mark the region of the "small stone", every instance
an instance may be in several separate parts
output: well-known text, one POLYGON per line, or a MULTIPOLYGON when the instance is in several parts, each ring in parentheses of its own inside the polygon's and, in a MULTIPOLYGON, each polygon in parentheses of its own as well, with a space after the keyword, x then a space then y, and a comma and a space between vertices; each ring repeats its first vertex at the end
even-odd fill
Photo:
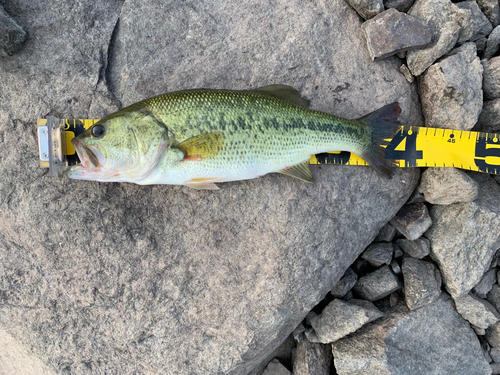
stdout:
POLYGON ((418 190, 423 194, 427 202, 433 204, 446 205, 461 202, 470 202, 476 200, 478 193, 478 184, 464 172, 458 169, 449 167, 439 167, 437 168, 429 168, 422 173, 421 180, 418 190))
POLYGON ((407 14, 420 20, 430 28, 433 38, 433 43, 430 45, 421 49, 408 51, 407 56, 407 61, 408 67, 414 76, 418 76, 421 74, 439 58, 451 50, 458 41, 465 41, 472 36, 473 28, 471 11, 460 9, 449 0, 418 0, 411 8, 407 14))
POLYGON ((431 43, 432 37, 430 29, 419 20, 395 9, 388 9, 362 24, 362 28, 366 37, 368 48, 372 61, 383 59, 402 51, 423 47, 431 43))
POLYGON ((394 259, 391 263, 391 268, 396 275, 400 275, 402 272, 401 268, 398 262, 394 259))
POLYGON ((500 45, 500 26, 496 26, 488 37, 486 44, 486 47, 484 51, 483 56, 484 59, 488 59, 492 58, 497 51, 500 45))
POLYGON ((478 184, 479 188, 478 198, 472 202, 458 203, 451 205, 434 205, 430 211, 433 223, 425 235, 431 242, 431 257, 438 265, 443 277, 443 281, 450 294, 455 298, 468 293, 472 288, 478 284, 485 273, 488 269, 500 242, 500 216, 500 187, 488 174, 474 173, 468 173, 478 184))
POLYGON ((494 362, 500 362, 500 349, 491 347, 490 352, 489 351, 490 356, 494 362))
POLYGON ((398 277, 390 270, 389 266, 382 266, 382 267, 360 278, 353 288, 353 292, 360 297, 369 301, 375 301, 381 299, 402 288, 402 284, 398 277))
POLYGON ((279 360, 275 358, 268 364, 265 370, 262 374, 263 375, 291 375, 291 373, 279 360))
POLYGON ((483 106, 478 122, 473 130, 479 131, 488 132, 498 132, 500 129, 500 98, 499 98, 484 102, 483 106))
POLYGON ((399 291, 392 293, 389 297, 389 303, 390 307, 393 307, 397 305, 400 299, 401 294, 400 291, 399 291))
POLYGON ((477 55, 479 56, 482 52, 483 53, 486 48, 487 42, 487 38, 484 37, 479 39, 474 41, 474 42, 476 46, 477 55))
POLYGON ((496 310, 500 312, 500 286, 496 284, 494 284, 489 292, 487 296, 487 301, 491 303, 496 309, 496 310))
POLYGON ((11 55, 20 49, 22 44, 26 38, 26 33, 20 25, 6 12, 2 6, 0 6, 0 56, 9 56, 11 55))
POLYGON ((361 17, 366 20, 370 19, 374 17, 378 14, 384 11, 383 0, 346 0, 349 5, 354 8, 361 17))
POLYGON ((305 326, 301 323, 292 333, 292 335, 296 341, 300 341, 303 339, 304 335, 304 331, 306 330, 305 326))
POLYGON ((438 299, 441 293, 441 276, 439 271, 434 264, 424 261, 412 258, 403 258, 402 271, 404 279, 405 291, 405 300, 407 305, 410 310, 415 310, 434 302, 438 299))
POLYGON ((354 298, 352 291, 353 290, 349 290, 345 296, 341 298, 344 299, 342 300, 348 301, 354 298))
POLYGON ((470 11, 472 15, 473 25, 473 36, 468 40, 474 41, 482 37, 488 36, 491 32, 493 27, 491 23, 481 10, 475 0, 470 1, 466 1, 460 2, 456 4, 460 9, 465 9, 470 11))
POLYGON ((329 375, 332 361, 332 353, 329 345, 326 345, 318 343, 312 343, 307 340, 303 340, 297 344, 297 349, 296 347, 293 363, 293 375, 329 375))
POLYGON ((500 320, 500 315, 490 303, 472 294, 467 294, 455 299, 455 305, 458 312, 467 320, 472 324, 480 328, 485 329, 494 324, 500 320))
POLYGON ((403 256, 404 254, 404 252, 399 245, 395 244, 394 247, 394 258, 399 258, 403 256))
POLYGON ((483 69, 480 61, 476 54, 476 47, 474 43, 466 43, 451 51, 449 55, 431 66, 423 76, 420 85, 422 105, 426 126, 451 129, 466 130, 472 129, 478 120, 482 107, 483 100, 482 81, 482 75, 483 69))
POLYGON ((357 330, 365 324, 381 317, 384 314, 370 302, 362 300, 354 299, 347 302, 339 299, 335 299, 323 310, 321 314, 310 321, 321 343, 331 343, 357 330))
POLYGON ((320 341, 313 328, 308 328, 304 331, 304 335, 309 342, 314 343, 320 343, 320 341))
POLYGON ((357 281, 358 277, 356 273, 349 267, 344 274, 337 284, 331 289, 331 293, 335 298, 339 298, 343 297, 350 291, 357 281))
POLYGON ((374 241, 377 242, 391 242, 397 234, 397 231, 389 222, 382 227, 374 241))
POLYGON ((413 241, 405 239, 400 239, 395 242, 399 246, 410 256, 417 259, 422 259, 430 253, 430 242, 427 238, 421 237, 413 241))
POLYGON ((497 270, 493 268, 486 272, 479 283, 473 288, 474 293, 479 297, 482 298, 486 298, 487 295, 490 291, 497 280, 497 276, 496 274, 497 270))
POLYGON ((403 65, 400 66, 399 70, 405 77, 408 82, 413 83, 414 79, 414 78, 407 66, 403 64, 403 65))
POLYGON ((384 264, 390 264, 392 260, 393 252, 393 244, 389 242, 377 242, 372 244, 362 253, 361 257, 366 260, 375 267, 378 267, 384 264))
POLYGON ((475 331, 476 335, 480 336, 484 336, 486 334, 486 330, 483 328, 481 328, 471 324, 471 328, 475 331))
POLYGON ((494 375, 499 375, 500 373, 500 363, 492 363, 490 364, 491 370, 491 374, 494 375))
POLYGON ((489 327, 486 331, 486 333, 485 337, 488 343, 493 347, 500 349, 500 322, 497 322, 489 327))
POLYGON ((311 311, 306 315, 305 320, 305 322, 307 326, 311 326, 311 320, 318 315, 317 314, 317 313, 313 311, 311 311))
POLYGON ((415 240, 420 237, 432 225, 432 221, 429 215, 425 204, 421 203, 412 204, 403 206, 393 219, 390 222, 395 228, 409 240, 415 240))
POLYGON ((477 2, 482 11, 488 19, 492 24, 493 27, 499 26, 500 22, 500 18, 499 1, 497 0, 477 0, 477 2))
POLYGON ((498 56, 490 59, 481 61, 484 69, 483 74, 483 87, 484 95, 486 99, 491 99, 500 98, 500 56, 498 56))
POLYGON ((396 307, 387 309, 382 318, 367 324, 352 334, 333 343, 332 347, 335 369, 339 375, 366 374, 448 374, 486 375, 490 373, 490 366, 484 357, 480 342, 468 323, 455 311, 452 301, 443 293, 438 300, 417 310, 409 310, 401 301, 396 307))
POLYGON ((398 11, 406 13, 411 7, 415 1, 416 0, 384 0, 384 5, 386 9, 393 8, 398 10, 398 11))

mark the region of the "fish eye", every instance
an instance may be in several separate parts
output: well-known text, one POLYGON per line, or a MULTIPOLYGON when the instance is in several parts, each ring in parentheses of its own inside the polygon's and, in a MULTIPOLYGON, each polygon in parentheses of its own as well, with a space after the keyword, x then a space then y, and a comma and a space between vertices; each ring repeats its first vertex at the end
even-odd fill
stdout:
POLYGON ((93 137, 98 138, 102 137, 103 136, 105 131, 103 126, 99 125, 94 125, 92 128, 91 133, 93 137))

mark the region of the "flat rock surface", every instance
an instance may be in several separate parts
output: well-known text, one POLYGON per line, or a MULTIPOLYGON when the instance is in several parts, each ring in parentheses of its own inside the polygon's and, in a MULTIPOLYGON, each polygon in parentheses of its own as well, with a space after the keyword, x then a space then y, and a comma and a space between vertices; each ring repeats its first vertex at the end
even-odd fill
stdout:
POLYGON ((293 364, 293 375, 329 375, 332 359, 332 355, 330 346, 319 343, 312 343, 307 340, 303 340, 297 344, 293 364))
POLYGON ((488 60, 482 60, 482 64, 484 69, 483 74, 483 85, 484 95, 486 99, 491 99, 500 98, 500 56, 496 56, 488 60))
POLYGON ((430 211, 433 224, 425 235, 431 242, 431 256, 438 265, 443 277, 443 281, 451 295, 455 298, 468 293, 473 287, 479 283, 484 274, 488 269, 496 251, 500 246, 500 204, 498 200, 500 193, 500 187, 488 174, 473 173, 469 175, 479 184, 479 192, 478 197, 474 202, 460 203, 446 206, 434 205, 430 211))
POLYGON ((482 79, 483 68, 479 59, 476 54, 476 47, 474 43, 466 43, 451 51, 450 55, 433 64, 422 77, 420 88, 423 110, 426 126, 431 127, 464 130, 469 130, 473 128, 477 121, 481 112, 483 102, 482 79))
POLYGON ((472 294, 466 294, 459 297, 454 300, 457 311, 461 314, 463 318, 470 322, 473 325, 480 328, 485 329, 494 324, 500 320, 500 315, 496 309, 488 302, 477 297, 472 294))
POLYGON ((440 272, 433 263, 411 258, 405 258, 402 262, 402 271, 404 279, 405 300, 407 305, 411 311, 432 303, 438 299, 441 293, 441 283, 442 281, 440 272))
POLYGON ((386 265, 360 278, 353 288, 353 291, 361 298, 370 301, 376 301, 385 297, 402 288, 402 284, 398 277, 391 271, 390 267, 386 265))
POLYGON ((391 224, 402 234, 409 240, 415 240, 422 236, 423 233, 431 226, 432 222, 431 217, 430 217, 426 206, 422 203, 416 203, 412 204, 406 204, 395 216, 391 221, 391 224))
POLYGON ((483 104, 483 107, 477 123, 475 127, 475 130, 487 132, 499 132, 500 128, 500 98, 498 98, 493 100, 487 101, 483 104))
POLYGON ((405 239, 397 239, 396 243, 404 252, 414 258, 421 259, 430 254, 430 242, 427 238, 421 237, 413 241, 405 239))
POLYGON ((446 205, 461 202, 470 202, 475 200, 478 195, 478 184, 462 170, 454 168, 429 168, 422 173, 421 181, 417 191, 423 194, 426 201, 432 204, 446 205))
POLYGON ((375 242, 369 246, 363 253, 361 257, 366 260, 375 267, 379 267, 384 264, 390 264, 392 260, 394 244, 387 242, 375 242))
POLYGON ((225 184, 217 193, 172 186, 142 186, 69 180, 63 175, 55 178, 39 167, 35 119, 50 114, 66 118, 96 118, 150 96, 179 89, 199 87, 243 89, 274 83, 290 84, 300 89, 316 109, 354 119, 397 99, 403 106, 403 122, 420 126, 416 91, 397 70, 400 64, 395 57, 373 64, 366 49, 358 15, 342 0, 306 5, 297 0, 272 5, 255 0, 244 3, 213 2, 196 4, 173 1, 78 2, 18 0, 4 5, 30 36, 21 51, 0 64, 0 178, 0 325, 56 371, 82 374, 143 372, 178 374, 245 374, 277 347, 324 296, 412 193, 419 171, 401 169, 392 180, 385 180, 366 167, 312 167, 317 183, 313 186, 277 174, 255 180, 225 184))
POLYGON ((442 295, 438 300, 411 313, 401 301, 395 308, 384 311, 384 317, 366 325, 351 335, 332 344, 335 367, 339 375, 364 374, 436 374, 487 375, 491 374, 488 362, 484 359, 480 343, 470 326, 455 310, 451 299, 442 295))
POLYGON ((493 28, 491 23, 482 11, 475 0, 470 1, 463 1, 456 4, 460 9, 465 9, 470 11, 472 16, 473 24, 473 34, 469 40, 474 41, 481 38, 489 35, 493 28))

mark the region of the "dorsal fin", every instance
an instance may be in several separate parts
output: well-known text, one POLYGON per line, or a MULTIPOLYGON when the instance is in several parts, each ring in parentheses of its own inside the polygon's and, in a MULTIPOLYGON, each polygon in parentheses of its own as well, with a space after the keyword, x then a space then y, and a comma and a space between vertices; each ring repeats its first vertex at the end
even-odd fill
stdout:
POLYGON ((289 168, 279 171, 278 173, 284 174, 305 181, 305 182, 314 183, 314 178, 311 173, 309 167, 309 159, 306 160, 289 168))
POLYGON ((272 84, 274 85, 269 85, 258 88, 252 91, 261 92, 274 95, 291 102, 294 104, 304 108, 308 108, 310 103, 309 101, 301 97, 300 93, 296 89, 291 86, 279 84, 272 84))

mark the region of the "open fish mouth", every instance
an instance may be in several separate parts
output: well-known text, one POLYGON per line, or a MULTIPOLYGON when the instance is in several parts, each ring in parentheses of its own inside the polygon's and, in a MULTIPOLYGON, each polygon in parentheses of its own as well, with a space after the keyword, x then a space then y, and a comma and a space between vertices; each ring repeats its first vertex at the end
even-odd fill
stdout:
POLYGON ((70 168, 68 176, 73 179, 80 179, 87 180, 101 178, 105 178, 109 173, 106 172, 103 167, 104 161, 104 155, 98 150, 93 147, 86 145, 79 140, 75 138, 72 143, 80 160, 80 163, 70 168))

